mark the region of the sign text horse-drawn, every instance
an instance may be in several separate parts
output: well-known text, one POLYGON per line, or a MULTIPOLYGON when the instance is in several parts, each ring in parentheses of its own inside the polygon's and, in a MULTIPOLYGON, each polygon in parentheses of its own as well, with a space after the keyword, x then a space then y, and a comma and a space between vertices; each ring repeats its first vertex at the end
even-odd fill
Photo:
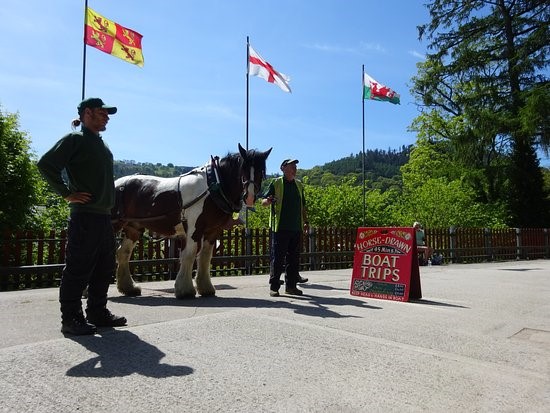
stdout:
POLYGON ((120 246, 117 251, 117 288, 122 293, 130 296, 141 295, 141 289, 135 284, 130 272, 129 263, 134 246, 145 229, 165 237, 177 237, 182 239, 183 247, 180 254, 180 266, 175 283, 175 294, 177 298, 194 297, 197 293, 203 296, 215 296, 215 287, 211 284, 210 271, 210 264, 215 243, 224 228, 231 224, 233 213, 240 211, 244 201, 247 206, 252 206, 266 172, 266 160, 271 151, 262 152, 254 150, 245 150, 239 143, 239 153, 230 154, 220 159, 212 158, 211 162, 186 174, 172 178, 162 178, 146 175, 133 175, 120 178, 115 182, 116 196, 116 203, 113 209, 113 219, 115 231, 122 231, 124 235, 120 246), (196 289, 193 283, 192 271, 195 258, 197 260, 196 289))

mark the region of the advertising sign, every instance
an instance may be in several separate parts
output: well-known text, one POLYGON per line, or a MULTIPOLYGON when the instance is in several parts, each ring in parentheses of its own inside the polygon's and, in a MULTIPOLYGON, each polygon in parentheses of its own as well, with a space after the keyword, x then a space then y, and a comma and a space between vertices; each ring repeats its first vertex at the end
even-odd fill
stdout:
POLYGON ((358 228, 355 246, 354 261, 350 291, 350 295, 398 301, 405 301, 422 298, 416 241, 414 229, 409 227, 366 227, 358 228))

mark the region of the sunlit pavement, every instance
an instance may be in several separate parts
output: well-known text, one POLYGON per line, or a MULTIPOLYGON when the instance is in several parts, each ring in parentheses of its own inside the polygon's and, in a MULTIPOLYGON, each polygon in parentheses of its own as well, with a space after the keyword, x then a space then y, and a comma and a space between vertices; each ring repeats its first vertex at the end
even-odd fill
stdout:
POLYGON ((135 298, 122 297, 113 286, 110 291, 109 309, 128 318, 128 327, 101 330, 96 336, 65 338, 61 333, 56 289, 0 292, 0 412, 341 412, 547 412, 550 405, 550 260, 421 267, 422 300, 404 303, 350 296, 351 269, 304 272, 311 282, 300 287, 305 293, 300 297, 290 296, 270 297, 266 275, 214 278, 218 296, 177 301, 173 294, 173 281, 142 284, 143 296, 135 298))

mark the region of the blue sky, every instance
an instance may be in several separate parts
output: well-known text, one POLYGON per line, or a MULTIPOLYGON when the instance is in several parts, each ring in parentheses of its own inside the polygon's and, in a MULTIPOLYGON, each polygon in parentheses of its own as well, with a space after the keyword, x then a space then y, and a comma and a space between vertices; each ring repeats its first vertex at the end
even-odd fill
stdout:
MULTIPOLYGON (((300 160, 299 167, 308 169, 362 151, 362 124, 361 69, 363 64, 368 74, 401 94, 401 105, 370 101, 365 102, 366 148, 395 149, 415 142, 415 135, 406 130, 418 113, 409 91, 412 77, 416 74, 416 64, 423 59, 427 46, 418 41, 416 26, 429 21, 424 1, 408 0, 253 0, 161 0, 154 2, 123 0, 89 0, 88 5, 103 16, 141 33, 145 65, 141 68, 87 46, 86 97, 101 97, 108 104, 118 106, 118 113, 112 116, 104 137, 117 160, 196 166, 206 163, 210 156, 236 152, 239 141, 245 147, 246 105, 246 36, 257 52, 277 69, 290 77, 291 95, 258 77, 250 77, 249 112, 249 147, 264 150, 274 147, 268 162, 268 173, 277 172, 282 158, 293 157, 300 160)), ((3 0, 0 10, 0 104, 4 111, 19 113, 21 129, 29 133, 37 157, 70 130, 70 122, 76 115, 76 106, 81 99, 83 52, 84 0, 3 0)))

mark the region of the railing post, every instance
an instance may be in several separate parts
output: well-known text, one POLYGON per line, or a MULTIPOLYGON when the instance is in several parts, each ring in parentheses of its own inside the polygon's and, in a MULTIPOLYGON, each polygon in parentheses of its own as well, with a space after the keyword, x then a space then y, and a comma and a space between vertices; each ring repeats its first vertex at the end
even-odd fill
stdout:
POLYGON ((545 249, 544 258, 546 259, 550 258, 550 241, 549 230, 548 228, 544 228, 543 230, 544 234, 544 241, 545 249))
POLYGON ((310 257, 309 256, 310 266, 310 270, 317 270, 317 258, 315 254, 316 250, 316 233, 315 229, 310 227, 308 231, 308 238, 310 257))
POLYGON ((449 245, 450 249, 449 253, 450 257, 450 261, 451 263, 455 263, 456 256, 455 249, 457 248, 456 241, 456 227, 452 225, 449 229, 449 241, 450 239, 449 245))
POLYGON ((251 275, 252 273, 252 260, 249 258, 252 254, 252 242, 251 229, 249 228, 245 228, 245 253, 247 257, 245 260, 245 275, 251 275))
POLYGON ((515 228, 516 236, 516 260, 520 260, 522 255, 522 246, 521 233, 521 229, 519 228, 515 228))
MULTIPOLYGON (((176 258, 180 255, 178 254, 177 256, 176 246, 177 242, 176 239, 170 238, 172 239, 168 239, 168 258, 173 259, 171 258, 176 258)), ((169 270, 169 279, 175 279, 175 276, 177 264, 170 262, 168 266, 169 270)))
POLYGON ((493 258, 492 239, 492 230, 489 228, 484 228, 484 243, 487 259, 488 261, 492 261, 494 257, 493 258))

